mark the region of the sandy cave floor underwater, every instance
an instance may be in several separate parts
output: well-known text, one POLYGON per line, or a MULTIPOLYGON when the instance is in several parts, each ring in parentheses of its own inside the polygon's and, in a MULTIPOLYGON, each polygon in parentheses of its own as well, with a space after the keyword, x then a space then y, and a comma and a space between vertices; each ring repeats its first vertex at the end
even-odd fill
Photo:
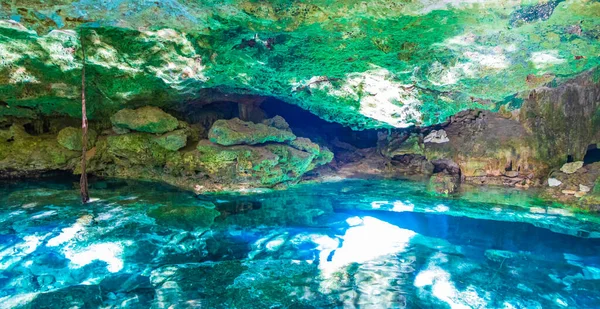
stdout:
POLYGON ((196 195, 159 184, 116 180, 94 180, 91 185, 92 202, 81 207, 75 178, 23 182, 3 182, 0 187, 0 308, 600 308, 600 217, 554 207, 536 198, 533 191, 482 187, 453 198, 436 198, 425 195, 423 182, 347 180, 338 182, 299 185, 284 191, 259 191, 246 194, 196 195))

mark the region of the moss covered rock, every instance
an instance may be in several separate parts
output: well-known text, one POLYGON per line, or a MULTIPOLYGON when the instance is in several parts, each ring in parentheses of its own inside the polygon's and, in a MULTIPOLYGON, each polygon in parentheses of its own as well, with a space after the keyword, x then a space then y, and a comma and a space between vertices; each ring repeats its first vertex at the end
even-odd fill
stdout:
POLYGON ((293 133, 263 124, 258 124, 243 121, 238 118, 236 118, 229 120, 219 120, 214 123, 209 132, 209 138, 211 142, 226 146, 239 145, 253 145, 271 142, 285 142, 294 140, 296 137, 293 133))
POLYGON ((71 170, 79 161, 81 154, 81 150, 76 151, 72 151, 62 146, 58 143, 56 135, 42 135, 36 136, 28 134, 22 125, 18 124, 13 124, 8 130, 0 130, 0 134, 3 138, 0 141, 0 176, 16 176, 34 174, 38 174, 44 172, 58 170, 71 170))
MULTIPOLYGON (((57 140, 59 144, 66 148, 70 150, 82 150, 82 133, 81 128, 68 127, 63 129, 58 133, 57 140)), ((95 130, 89 129, 88 132, 87 149, 91 149, 95 145, 97 134, 95 130)))
POLYGON ((172 132, 164 134, 158 137, 154 138, 154 141, 159 145, 167 150, 176 151, 182 148, 186 145, 188 137, 185 130, 177 130, 172 132))
POLYGON ((310 139, 302 137, 299 137, 289 142, 289 145, 299 150, 305 151, 311 153, 315 155, 319 155, 320 151, 320 146, 317 144, 311 141, 310 139))
POLYGON ((451 175, 446 173, 438 173, 431 176, 427 185, 427 190, 430 194, 437 195, 449 195, 457 192, 459 187, 460 181, 459 176, 455 175, 451 175))
POLYGON ((112 123, 115 127, 130 129, 136 131, 152 133, 166 133, 175 130, 179 124, 176 118, 163 111, 159 108, 150 106, 146 106, 134 110, 130 109, 122 109, 110 118, 112 123))

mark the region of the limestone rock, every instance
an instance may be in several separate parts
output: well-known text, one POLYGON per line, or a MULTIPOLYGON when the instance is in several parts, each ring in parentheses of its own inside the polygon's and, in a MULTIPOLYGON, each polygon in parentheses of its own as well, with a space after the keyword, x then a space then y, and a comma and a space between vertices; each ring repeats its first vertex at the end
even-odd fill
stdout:
POLYGON ((162 135, 153 139, 159 145, 167 150, 176 151, 182 148, 186 145, 188 137, 185 130, 175 130, 177 131, 170 132, 162 135))
POLYGON ((578 192, 574 190, 562 190, 561 192, 566 195, 574 195, 578 192))
POLYGON ((561 185, 562 183, 562 182, 555 178, 549 178, 548 181, 548 185, 551 187, 556 187, 561 185))
POLYGON ((452 194, 457 192, 459 187, 460 182, 460 178, 456 175, 452 175, 445 173, 438 173, 431 176, 427 186, 427 192, 437 195, 447 195, 452 194))
POLYGON ((277 115, 272 118, 266 119, 262 121, 263 124, 280 129, 280 130, 291 131, 290 127, 286 120, 282 117, 278 115, 277 115))
POLYGON ((567 174, 572 174, 574 173, 582 167, 584 163, 583 161, 575 161, 577 162, 565 163, 560 169, 561 171, 567 174))
POLYGON ((285 142, 294 140, 296 137, 293 133, 263 124, 257 124, 250 122, 245 122, 237 118, 229 120, 219 120, 214 123, 209 132, 209 137, 210 141, 217 144, 226 146, 239 145, 253 145, 271 142, 285 142))
POLYGON ((445 130, 441 129, 442 130, 434 130, 424 138, 424 142, 427 143, 437 143, 437 144, 449 142, 449 138, 448 138, 445 130))
POLYGON ((299 137, 289 142, 289 145, 299 150, 305 151, 311 153, 317 156, 320 152, 320 146, 317 144, 311 141, 310 139, 302 137, 299 137))
POLYGON ((590 192, 591 190, 591 188, 587 186, 580 184, 579 185, 579 190, 582 192, 590 192))
MULTIPOLYGON (((58 133, 57 140, 60 145, 70 150, 81 151, 82 147, 82 135, 81 128, 68 127, 63 129, 58 133)), ((87 148, 90 149, 95 145, 97 134, 94 130, 88 128, 88 137, 87 148)))
POLYGON ((115 127, 130 129, 136 131, 152 133, 166 133, 175 130, 178 126, 178 121, 176 118, 156 107, 150 106, 146 106, 134 110, 130 109, 122 109, 110 118, 112 123, 115 127))

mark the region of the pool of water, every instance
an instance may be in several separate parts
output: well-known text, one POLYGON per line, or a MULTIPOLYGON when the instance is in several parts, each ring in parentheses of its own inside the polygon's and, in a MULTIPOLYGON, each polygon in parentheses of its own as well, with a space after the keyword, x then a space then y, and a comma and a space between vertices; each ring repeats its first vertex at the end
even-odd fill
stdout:
POLYGON ((284 191, 249 192, 245 194, 198 196, 156 184, 115 180, 96 181, 91 184, 92 203, 80 205, 76 182, 64 180, 0 183, 0 308, 600 308, 600 217, 548 205, 529 192, 488 188, 464 192, 459 198, 435 198, 424 194, 424 185, 418 182, 350 180, 332 183, 303 185, 284 191))

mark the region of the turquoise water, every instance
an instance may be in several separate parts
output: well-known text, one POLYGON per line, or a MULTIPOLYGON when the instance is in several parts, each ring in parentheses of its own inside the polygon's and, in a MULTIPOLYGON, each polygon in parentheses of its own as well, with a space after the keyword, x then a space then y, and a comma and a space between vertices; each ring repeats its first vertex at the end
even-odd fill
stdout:
POLYGON ((430 197, 424 194, 424 185, 417 182, 353 181, 299 186, 290 190, 239 195, 198 196, 156 184, 113 180, 93 182, 91 186, 92 203, 80 206, 76 183, 66 180, 0 183, 0 308, 600 308, 600 217, 576 213, 545 204, 529 193, 513 190, 485 189, 463 193, 460 198, 448 199, 430 197))

